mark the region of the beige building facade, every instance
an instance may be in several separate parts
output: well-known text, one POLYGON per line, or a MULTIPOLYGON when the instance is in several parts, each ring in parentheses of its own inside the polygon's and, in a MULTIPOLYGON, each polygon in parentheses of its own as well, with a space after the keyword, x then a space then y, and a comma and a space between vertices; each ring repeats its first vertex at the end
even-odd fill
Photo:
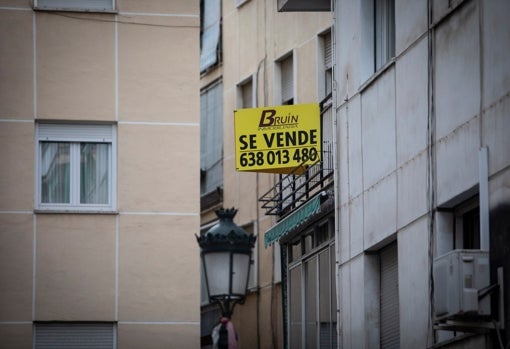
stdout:
MULTIPOLYGON (((286 290, 282 292, 282 277, 279 245, 264 245, 264 234, 281 219, 284 215, 266 215, 267 211, 258 200, 281 180, 278 175, 265 173, 237 172, 235 161, 234 128, 234 111, 238 109, 289 104, 320 103, 328 94, 326 84, 327 69, 324 65, 324 40, 330 40, 331 12, 309 13, 278 13, 276 1, 269 0, 225 1, 206 1, 203 6, 203 13, 201 85, 201 124, 208 127, 202 127, 201 196, 201 213, 202 232, 206 232, 216 221, 214 210, 220 207, 239 209, 234 221, 248 232, 258 235, 245 304, 235 306, 232 321, 238 333, 240 348, 283 348, 287 338, 288 315, 284 310, 286 290), (207 34, 216 24, 221 32, 219 39, 210 46, 211 42, 207 34), (213 63, 206 59, 207 54, 214 54, 213 63), (207 47, 213 47, 213 52, 206 52, 207 47), (219 130, 214 129, 213 124, 221 126, 219 130), (220 147, 214 154, 215 145, 220 147)), ((202 347, 211 347, 210 333, 220 314, 219 310, 208 304, 206 291, 202 289, 202 347)))
POLYGON ((71 347, 71 336, 84 344, 87 340, 112 348, 195 348, 199 346, 200 321, 199 252, 194 234, 199 230, 198 172, 200 124, 198 67, 200 18, 198 1, 137 1, 129 0, 105 1, 1 0, 0 5, 0 139, 2 163, 0 181, 0 348, 38 348, 71 347))

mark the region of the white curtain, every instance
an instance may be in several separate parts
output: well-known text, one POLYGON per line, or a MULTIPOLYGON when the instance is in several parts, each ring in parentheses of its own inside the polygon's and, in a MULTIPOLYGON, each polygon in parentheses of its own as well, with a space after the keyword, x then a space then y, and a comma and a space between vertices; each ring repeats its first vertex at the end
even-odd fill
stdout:
POLYGON ((41 203, 70 203, 70 143, 42 142, 41 145, 41 203))
POLYGON ((108 158, 109 148, 108 144, 100 143, 80 143, 80 204, 108 204, 109 182, 109 163, 108 158))

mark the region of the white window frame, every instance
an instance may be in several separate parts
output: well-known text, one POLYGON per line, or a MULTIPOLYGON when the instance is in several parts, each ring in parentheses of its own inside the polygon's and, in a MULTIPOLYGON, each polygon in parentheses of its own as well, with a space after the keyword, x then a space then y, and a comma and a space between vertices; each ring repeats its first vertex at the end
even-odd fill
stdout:
POLYGON ((116 147, 116 127, 112 124, 59 123, 37 123, 35 130, 35 159, 36 163, 35 194, 35 208, 39 211, 78 212, 97 212, 112 213, 116 211, 116 189, 117 185, 116 180, 117 176, 116 161, 117 148, 116 147), (70 151, 71 155, 70 165, 71 169, 70 178, 70 203, 41 203, 41 196, 41 142, 66 142, 71 143, 71 147, 70 151), (109 181, 108 204, 84 204, 80 203, 80 183, 79 179, 80 167, 80 143, 95 143, 107 143, 110 145, 108 150, 109 162, 109 181))
POLYGON ((41 10, 62 11, 85 12, 98 12, 117 13, 116 8, 116 0, 76 0, 72 1, 68 0, 33 0, 33 6, 35 10, 41 10))
POLYGON ((256 74, 253 74, 248 77, 237 84, 236 95, 236 106, 238 109, 241 108, 248 108, 244 105, 243 94, 243 90, 248 83, 251 83, 252 87, 252 94, 251 98, 252 98, 251 102, 252 104, 251 108, 253 108, 257 107, 257 102, 256 98, 257 94, 257 83, 256 74))

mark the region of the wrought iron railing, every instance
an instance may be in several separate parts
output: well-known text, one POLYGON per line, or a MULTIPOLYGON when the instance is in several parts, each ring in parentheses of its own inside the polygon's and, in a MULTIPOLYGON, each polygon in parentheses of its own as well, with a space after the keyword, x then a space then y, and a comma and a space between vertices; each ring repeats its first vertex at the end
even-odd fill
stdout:
POLYGON ((280 175, 279 181, 267 192, 258 199, 266 211, 266 215, 274 215, 283 216, 290 212, 313 196, 318 192, 331 185, 333 180, 333 156, 334 152, 333 145, 333 120, 332 97, 330 93, 320 104, 321 118, 322 152, 322 159, 313 165, 307 167, 305 171, 299 174, 303 170, 299 166, 294 172, 286 175, 280 175))

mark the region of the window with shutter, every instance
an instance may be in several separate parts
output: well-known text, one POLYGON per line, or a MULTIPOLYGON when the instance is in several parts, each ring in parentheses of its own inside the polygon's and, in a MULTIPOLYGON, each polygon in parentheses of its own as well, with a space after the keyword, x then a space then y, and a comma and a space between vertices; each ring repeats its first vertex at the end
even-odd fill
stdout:
POLYGON ((281 74, 281 99, 282 97, 281 103, 284 105, 293 104, 294 100, 294 92, 293 69, 293 56, 291 55, 284 59, 280 62, 281 74))
POLYGON ((237 85, 237 102, 236 104, 237 108, 251 108, 256 107, 257 103, 256 102, 256 94, 255 92, 257 87, 256 84, 256 75, 253 75, 243 81, 237 85))
POLYGON ((380 261, 380 337, 381 349, 395 349, 400 347, 400 333, 399 310, 398 274, 398 250, 395 242, 380 251, 379 255, 380 261))
POLYGON ((36 207, 40 210, 110 211, 115 209, 115 185, 114 181, 116 177, 116 128, 112 125, 107 124, 47 123, 37 123, 36 128, 36 134, 37 154, 36 158, 37 184, 36 207))
POLYGON ((116 348, 116 326, 112 323, 36 323, 34 327, 34 349, 77 349, 81 348, 100 349, 112 349, 116 348))
POLYGON ((201 73, 205 71, 209 68, 219 63, 219 50, 221 43, 221 30, 220 26, 221 18, 221 0, 201 0, 201 37, 200 46, 201 50, 200 55, 200 71, 201 73))
POLYGON ((201 195, 205 195, 215 190, 223 185, 223 129, 222 90, 222 83, 219 81, 208 87, 201 92, 201 159, 201 195))

